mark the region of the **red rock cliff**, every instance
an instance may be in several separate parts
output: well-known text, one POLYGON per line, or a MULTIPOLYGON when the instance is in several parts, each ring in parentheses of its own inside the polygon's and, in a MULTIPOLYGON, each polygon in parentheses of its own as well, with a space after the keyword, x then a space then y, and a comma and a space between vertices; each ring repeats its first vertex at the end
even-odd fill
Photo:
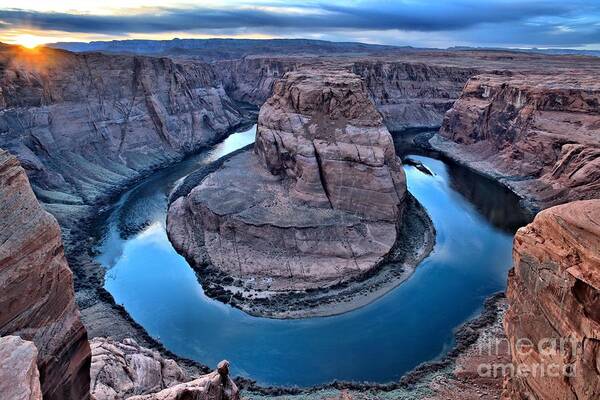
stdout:
POLYGON ((32 191, 27 176, 15 158, 0 148, 0 247, 0 335, 16 335, 35 343, 39 353, 37 359, 44 400, 85 399, 89 398, 89 375, 90 351, 86 331, 81 322, 74 298, 72 275, 64 256, 59 226, 52 216, 41 208, 32 191))
POLYGON ((496 176, 504 180, 516 191, 542 208, 570 201, 600 197, 600 87, 595 74, 580 71, 555 75, 517 74, 513 76, 489 75, 479 75, 469 80, 460 97, 446 115, 440 133, 447 141, 434 139, 432 143, 479 170, 496 176))
POLYGON ((600 200, 574 202, 548 209, 538 214, 533 223, 519 230, 514 241, 514 268, 510 274, 507 294, 510 304, 504 323, 510 345, 515 372, 522 368, 508 383, 507 390, 511 398, 522 398, 546 400, 596 399, 600 397, 600 200))

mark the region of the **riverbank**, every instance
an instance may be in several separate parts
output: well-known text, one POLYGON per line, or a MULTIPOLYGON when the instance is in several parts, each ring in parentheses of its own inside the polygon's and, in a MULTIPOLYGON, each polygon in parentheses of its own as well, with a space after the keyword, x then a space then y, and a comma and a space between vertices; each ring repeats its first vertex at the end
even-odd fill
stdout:
MULTIPOLYGON (((114 335, 110 331, 114 322, 108 320, 100 321, 99 320, 99 324, 106 324, 106 326, 104 327, 97 326, 98 329, 102 329, 106 332, 109 332, 103 335, 106 336, 110 336, 114 335)), ((129 316, 122 307, 117 306, 116 309, 120 308, 122 312, 120 317, 125 320, 125 324, 136 324, 129 317, 129 316)), ((284 388, 276 388, 272 391, 267 391, 272 394, 279 393, 291 393, 298 392, 294 389, 284 388)), ((158 343, 155 345, 147 345, 147 347, 159 348, 163 346, 158 343)), ((198 364, 192 362, 192 366, 198 370, 198 364)), ((257 388, 257 386, 248 384, 247 382, 246 387, 250 387, 257 388)), ((181 360, 180 358, 169 355, 169 357, 181 360)), ((380 385, 376 384, 374 385, 369 385, 372 387, 379 387, 380 385)), ((248 381, 241 378, 240 382, 248 381)), ((183 188, 183 185, 180 185, 179 188, 183 188)), ((366 385, 364 390, 368 390, 366 385)), ((331 384, 327 387, 333 387, 331 384)), ((230 357, 234 362, 234 358, 230 357)), ((262 389, 256 389, 262 391, 264 388, 262 389)), ((415 174, 419 172, 414 171, 415 174)), ((200 360, 204 360, 201 357, 200 360)), ((351 386, 355 384, 349 384, 351 386)), ((136 336, 131 335, 135 338, 136 336)))
POLYGON ((541 206, 531 194, 527 181, 533 182, 534 177, 530 176, 507 176, 499 171, 493 164, 486 160, 478 158, 477 152, 473 153, 472 151, 467 152, 458 144, 449 140, 445 139, 438 134, 433 134, 425 144, 424 139, 420 139, 420 143, 426 148, 439 152, 445 157, 462 166, 487 178, 495 181, 507 188, 521 199, 521 205, 533 216, 541 210, 541 206))
MULTIPOLYGON (((75 298, 81 313, 81 318, 87 330, 89 338, 100 337, 110 337, 118 341, 131 337, 142 346, 158 350, 164 357, 174 359, 190 375, 201 375, 213 370, 201 363, 177 355, 165 348, 163 344, 154 338, 139 324, 132 318, 122 305, 116 303, 113 297, 104 287, 106 269, 96 258, 98 251, 98 244, 102 241, 104 233, 102 228, 123 195, 154 175, 207 152, 230 135, 226 135, 219 138, 209 145, 203 146, 177 160, 144 171, 136 178, 124 183, 94 207, 67 209, 62 211, 72 213, 61 218, 62 214, 58 216, 61 227, 66 256, 74 277, 75 298)), ((131 236, 144 228, 144 224, 127 225, 124 233, 131 236)), ((254 120, 249 118, 246 122, 236 127, 234 131, 246 130, 254 124, 254 120)))
POLYGON ((377 399, 430 400, 458 400, 474 398, 486 400, 495 400, 501 397, 503 377, 490 378, 478 375, 477 368, 482 363, 498 363, 509 362, 509 356, 503 347, 482 356, 482 349, 486 351, 499 343, 506 341, 502 324, 508 306, 504 293, 497 293, 486 299, 480 313, 460 326, 455 330, 453 347, 449 352, 435 360, 421 364, 405 375, 397 381, 384 384, 361 382, 348 382, 338 381, 309 388, 261 387, 240 382, 243 397, 250 400, 272 399, 285 400, 315 400, 319 399, 346 400, 358 399, 365 400, 377 399))
MULTIPOLYGON (((423 259, 429 255, 435 245, 435 228, 425 209, 412 195, 408 194, 403 222, 400 226, 397 240, 388 255, 374 268, 348 281, 324 288, 299 291, 282 292, 265 290, 259 291, 248 289, 215 267, 209 262, 200 266, 190 257, 185 258, 195 271, 206 295, 254 316, 282 319, 297 319, 338 315, 363 307, 380 298, 409 278, 423 259)), ((188 192, 226 160, 222 159, 217 164, 202 168, 186 179, 171 197, 171 203, 188 192)))

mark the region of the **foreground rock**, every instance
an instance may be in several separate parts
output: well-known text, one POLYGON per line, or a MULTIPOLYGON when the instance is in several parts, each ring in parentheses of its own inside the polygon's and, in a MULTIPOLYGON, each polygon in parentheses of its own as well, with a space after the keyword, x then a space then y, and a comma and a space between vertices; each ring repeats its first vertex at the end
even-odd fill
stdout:
POLYGON ((229 364, 226 360, 220 363, 217 370, 212 373, 190 380, 174 360, 164 358, 156 351, 140 346, 132 339, 125 339, 120 342, 105 338, 95 338, 91 341, 92 355, 91 377, 92 381, 92 396, 97 400, 143 399, 148 400, 170 400, 189 399, 224 400, 234 400, 239 398, 237 386, 229 377, 229 364))
POLYGON ((476 169, 501 179, 535 207, 542 208, 574 200, 600 198, 600 86, 594 73, 572 72, 558 75, 517 74, 513 76, 495 75, 482 75, 472 78, 465 87, 459 99, 446 115, 440 134, 442 138, 432 140, 433 145, 476 169))
POLYGON ((89 372, 90 352, 85 329, 80 321, 79 312, 74 301, 72 274, 64 256, 59 226, 54 218, 41 208, 32 191, 27 177, 16 158, 0 149, 0 238, 0 335, 19 335, 24 339, 34 342, 38 352, 37 360, 44 400, 85 399, 89 396, 89 372))
POLYGON ((130 397, 129 400, 176 400, 187 399, 210 400, 239 400, 240 396, 237 386, 229 376, 229 363, 226 361, 221 361, 214 372, 210 373, 192 381, 173 386, 154 394, 130 397))
POLYGON ((265 296, 261 291, 283 292, 324 288, 356 278, 378 266, 396 242, 398 225, 402 220, 406 190, 405 177, 400 160, 396 157, 392 139, 379 114, 367 96, 364 85, 358 76, 344 70, 311 69, 291 72, 275 85, 273 96, 261 108, 254 154, 247 152, 233 157, 216 172, 204 179, 189 195, 174 202, 169 211, 168 232, 176 248, 198 266, 210 266, 229 277, 227 283, 245 288, 238 296, 265 296))
POLYGON ((510 343, 514 372, 506 388, 510 398, 555 399, 600 399, 600 372, 598 368, 600 357, 600 200, 574 202, 548 209, 537 215, 534 222, 518 231, 514 243, 514 268, 510 274, 507 294, 510 304, 504 323, 510 343))
POLYGON ((39 379, 39 372, 37 366, 37 350, 33 342, 25 341, 16 336, 7 336, 0 338, 0 398, 14 400, 42 400, 42 394, 39 379))
POLYGON ((188 380, 182 369, 172 360, 162 358, 157 351, 139 346, 133 339, 125 339, 120 343, 106 338, 93 338, 90 343, 92 352, 91 377, 92 384, 91 393, 96 400, 106 400, 123 399, 133 395, 153 393, 188 380))

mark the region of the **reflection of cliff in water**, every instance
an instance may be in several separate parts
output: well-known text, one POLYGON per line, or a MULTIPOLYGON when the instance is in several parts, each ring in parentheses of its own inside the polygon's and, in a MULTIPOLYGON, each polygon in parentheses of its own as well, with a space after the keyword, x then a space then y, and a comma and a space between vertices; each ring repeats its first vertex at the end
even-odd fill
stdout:
POLYGON ((436 133, 430 129, 415 128, 392 133, 397 154, 404 159, 407 154, 416 154, 441 159, 447 164, 449 178, 449 185, 475 206, 478 212, 497 228, 512 234, 519 228, 531 222, 534 215, 530 213, 521 206, 519 197, 503 185, 495 181, 458 164, 439 152, 428 148, 428 140, 436 133))
POLYGON ((528 213, 520 206, 518 197, 512 191, 500 184, 494 181, 455 163, 447 162, 448 171, 450 179, 449 183, 451 187, 462 195, 473 204, 480 213, 492 224, 498 228, 508 232, 514 233, 517 229, 531 222, 533 216, 528 213))

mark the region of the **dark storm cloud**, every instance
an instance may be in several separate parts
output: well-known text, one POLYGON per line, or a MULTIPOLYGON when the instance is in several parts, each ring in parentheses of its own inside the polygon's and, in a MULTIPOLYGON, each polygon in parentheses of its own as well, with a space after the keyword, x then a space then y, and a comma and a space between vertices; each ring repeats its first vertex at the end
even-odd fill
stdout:
POLYGON ((0 26, 15 28, 25 28, 83 33, 112 34, 157 33, 179 31, 200 32, 209 34, 216 31, 222 33, 243 31, 249 33, 306 34, 339 30, 354 31, 377 31, 390 30, 432 32, 447 32, 461 36, 478 36, 478 27, 483 26, 481 33, 489 42, 542 44, 597 43, 600 20, 600 1, 555 1, 528 0, 524 1, 498 0, 487 1, 459 0, 440 2, 425 2, 407 1, 393 2, 380 0, 375 2, 353 3, 350 7, 344 3, 285 3, 286 7, 298 7, 302 12, 288 13, 282 3, 271 3, 269 8, 246 8, 229 5, 218 8, 197 7, 184 9, 162 8, 131 15, 84 15, 40 12, 15 9, 0 10, 0 26))

